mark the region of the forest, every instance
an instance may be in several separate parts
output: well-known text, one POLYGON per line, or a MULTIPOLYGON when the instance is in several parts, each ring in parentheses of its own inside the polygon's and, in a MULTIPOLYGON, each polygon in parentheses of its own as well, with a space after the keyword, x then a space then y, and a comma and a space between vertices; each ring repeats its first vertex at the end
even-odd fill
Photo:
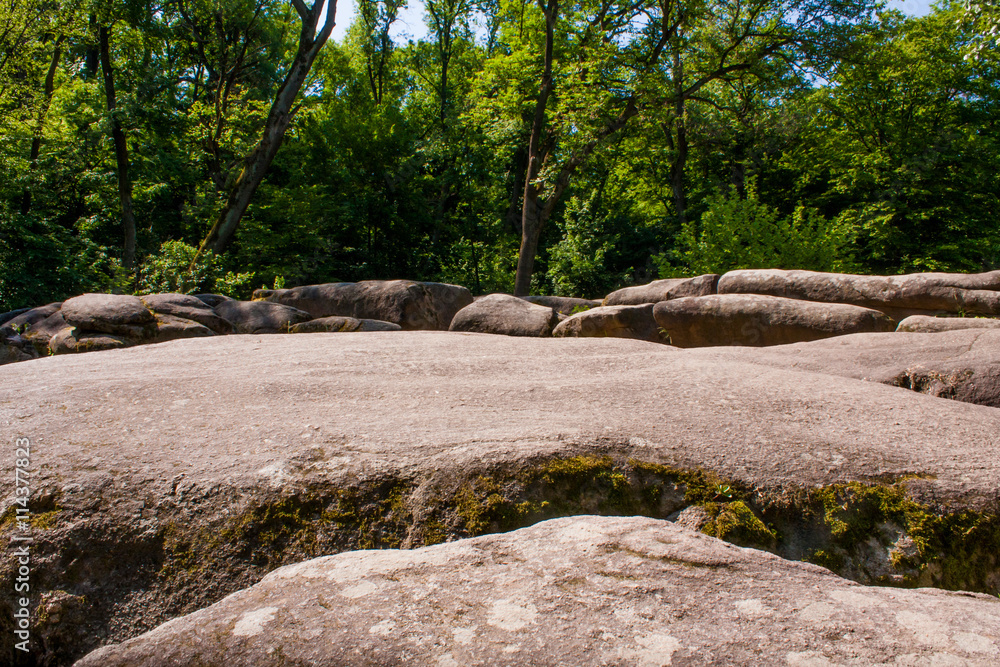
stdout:
POLYGON ((0 311, 47 303, 85 292, 214 292, 247 299, 252 290, 329 282, 403 278, 458 283, 478 294, 492 292, 598 297, 618 287, 668 277, 762 267, 886 274, 929 271, 982 271, 1000 268, 1000 69, 996 4, 944 1, 917 19, 866 0, 424 0, 425 37, 403 41, 392 36, 405 0, 360 0, 343 40, 329 39, 340 10, 332 0, 0 0, 0 311))

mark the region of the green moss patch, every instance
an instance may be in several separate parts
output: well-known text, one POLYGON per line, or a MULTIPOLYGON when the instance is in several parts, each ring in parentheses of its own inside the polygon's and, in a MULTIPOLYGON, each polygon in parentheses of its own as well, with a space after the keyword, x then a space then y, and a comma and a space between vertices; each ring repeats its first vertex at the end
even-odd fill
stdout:
POLYGON ((738 545, 768 550, 787 558, 809 560, 860 582, 907 586, 928 586, 1000 593, 1000 520, 995 515, 964 511, 951 513, 935 511, 912 498, 905 479, 843 483, 816 489, 783 489, 777 494, 754 489, 703 470, 688 470, 636 460, 616 460, 609 456, 582 456, 539 460, 463 479, 414 481, 387 479, 344 487, 310 487, 289 495, 271 497, 195 532, 173 523, 163 529, 164 557, 162 577, 195 580, 199 573, 237 564, 261 574, 278 566, 312 557, 349 550, 424 546, 459 538, 512 530, 550 518, 586 514, 667 517, 693 505, 703 508, 702 532, 738 545))

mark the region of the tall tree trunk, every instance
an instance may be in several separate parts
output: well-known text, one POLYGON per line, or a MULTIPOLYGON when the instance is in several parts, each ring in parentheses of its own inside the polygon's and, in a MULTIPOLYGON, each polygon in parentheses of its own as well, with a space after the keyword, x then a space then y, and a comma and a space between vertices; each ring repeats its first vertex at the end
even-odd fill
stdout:
POLYGON ((504 220, 519 237, 522 233, 522 212, 520 207, 523 186, 525 182, 526 171, 527 167, 526 153, 522 144, 515 152, 511 164, 514 174, 511 182, 508 209, 504 220))
MULTIPOLYGON (((65 35, 60 35, 56 41, 44 83, 44 96, 42 104, 39 110, 35 130, 30 149, 29 158, 29 168, 33 173, 37 168, 37 162, 39 157, 45 120, 51 101, 54 90, 54 81, 62 51, 62 45, 65 35)), ((30 211, 32 198, 30 186, 23 191, 21 205, 21 212, 24 216, 30 211)))
POLYGON ((122 223, 124 235, 124 245, 121 265, 130 272, 134 268, 136 249, 136 227, 133 207, 132 184, 129 171, 129 158, 126 138, 116 111, 116 94, 113 69, 110 56, 109 27, 102 25, 98 28, 101 66, 107 107, 111 123, 112 136, 114 145, 118 179, 118 190, 121 206, 122 223))
POLYGON ((317 34, 317 28, 326 0, 316 0, 311 8, 307 7, 303 0, 291 0, 302 21, 302 26, 297 53, 288 72, 277 93, 266 121, 261 140, 244 161, 243 167, 232 188, 226 204, 219 217, 201 244, 191 266, 195 264, 202 253, 207 250, 221 254, 230 244, 256 190, 262 181, 281 144, 294 113, 293 107, 296 99, 320 50, 327 40, 334 26, 336 2, 331 3, 324 24, 317 34))
POLYGON ((539 188, 534 182, 539 174, 544 157, 541 144, 545 121, 547 103, 553 89, 552 68, 553 63, 554 29, 558 13, 558 0, 549 0, 546 7, 538 0, 546 20, 546 34, 543 75, 535 110, 529 142, 522 211, 522 236, 515 278, 514 296, 525 296, 529 294, 531 277, 543 222, 539 188))
POLYGON ((684 175, 688 153, 688 141, 686 133, 685 98, 683 83, 683 65, 679 53, 675 51, 674 64, 674 123, 676 131, 676 141, 674 145, 676 155, 671 170, 671 184, 675 208, 679 225, 683 226, 687 222, 686 215, 686 201, 684 187, 684 175))

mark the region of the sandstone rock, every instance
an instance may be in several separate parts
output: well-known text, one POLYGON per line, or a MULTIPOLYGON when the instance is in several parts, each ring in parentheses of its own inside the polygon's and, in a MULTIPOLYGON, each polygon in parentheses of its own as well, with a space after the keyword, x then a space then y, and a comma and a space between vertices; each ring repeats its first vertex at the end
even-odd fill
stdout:
POLYGON ((196 321, 170 315, 156 314, 157 331, 150 343, 160 343, 178 339, 203 337, 216 335, 214 331, 206 326, 196 321))
POLYGON ((62 302, 57 302, 29 309, 6 321, 0 328, 0 335, 11 334, 25 327, 29 327, 37 322, 44 320, 61 309, 62 302))
POLYGON ((473 302, 472 295, 466 288, 442 283, 422 283, 404 280, 364 281, 356 283, 332 283, 277 290, 255 290, 254 298, 288 305, 306 311, 314 318, 339 316, 386 321, 400 325, 404 330, 446 330, 457 311, 473 302))
POLYGON ((897 327, 896 332, 925 333, 934 333, 965 329, 1000 329, 1000 319, 994 318, 970 317, 963 318, 953 317, 936 317, 915 315, 903 319, 897 327))
POLYGON ((46 354, 49 348, 49 343, 53 336, 69 326, 62 315, 61 311, 56 311, 51 315, 44 319, 36 322, 30 325, 23 335, 25 340, 29 343, 41 354, 46 354))
POLYGON ((0 365, 30 360, 38 357, 38 354, 32 346, 15 334, 9 338, 0 338, 0 365))
MULTIPOLYGON (((336 345, 317 345, 313 336, 218 336, 81 355, 67 355, 0 367, 0 422, 8 432, 30 435, 32 443, 32 581, 34 594, 82 596, 82 610, 33 624, 34 654, 41 664, 65 664, 104 643, 120 642, 246 588, 279 566, 346 550, 409 547, 520 527, 558 516, 595 513, 665 517, 696 504, 711 517, 704 530, 749 545, 764 545, 790 560, 815 557, 854 580, 1000 592, 1000 539, 991 527, 1000 524, 1000 411, 827 374, 703 356, 693 351, 623 339, 568 338, 559 340, 401 331, 392 335, 338 333, 336 345)), ((0 578, 11 582, 17 558, 0 549, 0 578)), ((13 470, 15 451, 0 448, 0 469, 13 470)), ((10 626, 0 632, 0 654, 11 655, 10 626)), ((0 606, 11 609, 13 589, 0 590, 0 606)), ((13 493, 0 497, 0 515, 10 510, 13 493)), ((9 521, 0 531, 8 542, 14 527, 9 521)))
POLYGON ((656 322, 669 335, 671 344, 680 347, 695 347, 728 345, 751 346, 767 346, 807 341, 860 332, 893 331, 896 323, 879 311, 845 304, 825 304, 770 296, 735 294, 720 294, 701 297, 686 297, 658 303, 652 311, 656 322))
POLYGON ((136 344, 135 339, 98 332, 89 332, 70 327, 66 327, 51 338, 49 342, 49 349, 53 355, 71 354, 109 350, 124 348, 136 344))
POLYGON ((599 307, 573 315, 559 323, 552 332, 554 337, 609 337, 628 338, 659 343, 665 342, 665 338, 659 332, 659 328, 653 317, 653 303, 634 306, 617 306, 599 307))
POLYGON ((956 274, 926 273, 892 276, 871 276, 815 272, 796 270, 761 269, 732 271, 722 276, 718 284, 718 294, 752 293, 821 302, 846 303, 880 310, 898 321, 914 313, 927 315, 953 313, 1000 315, 1000 271, 980 274, 956 274))
POLYGON ((233 667, 286 664, 323 665, 417 664, 422 665, 694 665, 931 664, 995 665, 1000 659, 1000 602, 990 596, 857 586, 817 566, 785 561, 765 552, 736 547, 667 522, 648 519, 583 516, 549 521, 514 532, 407 551, 360 551, 307 561, 276 570, 255 586, 120 645, 99 649, 78 663, 78 667, 152 667, 167 664, 223 664, 233 667))
POLYGON ((601 300, 593 300, 570 297, 550 296, 540 295, 542 296, 526 296, 521 298, 531 303, 551 308, 560 314, 569 316, 593 308, 601 306, 602 304, 601 300))
POLYGON ((473 302, 472 294, 467 288, 451 284, 432 282, 422 282, 421 285, 431 293, 433 305, 437 313, 436 329, 446 331, 457 312, 473 302))
POLYGON ((309 313, 286 305, 264 301, 247 302, 231 300, 219 303, 214 309, 217 315, 231 323, 237 333, 246 334, 287 333, 292 326, 312 319, 309 313))
POLYGON ((127 295, 101 294, 85 294, 70 299, 63 303, 61 311, 63 317, 68 324, 85 332, 100 332, 137 339, 150 338, 155 334, 156 328, 155 318, 138 297, 127 295))
POLYGON ((233 301, 234 299, 228 296, 217 294, 195 294, 194 297, 200 300, 208 306, 213 308, 223 302, 228 301, 233 301))
POLYGON ((316 319, 293 326, 289 332, 294 333, 335 332, 363 332, 386 331, 398 331, 402 329, 399 325, 383 321, 366 319, 359 319, 347 317, 332 316, 316 319))
POLYGON ((607 295, 603 301, 603 306, 626 305, 636 305, 646 303, 656 303, 676 298, 704 296, 714 294, 720 276, 716 274, 706 274, 691 278, 677 278, 658 280, 645 285, 624 288, 607 295))
POLYGON ((155 314, 168 315, 193 321, 199 323, 217 334, 229 334, 234 332, 232 324, 217 315, 210 305, 201 299, 190 295, 174 293, 144 295, 140 298, 144 305, 155 314))
POLYGON ((0 314, 0 328, 4 324, 18 316, 32 309, 30 308, 20 308, 0 314))
POLYGON ((690 351, 693 355, 716 360, 726 360, 831 374, 906 388, 935 396, 1000 408, 1000 330, 965 329, 931 335, 912 333, 867 333, 844 336, 818 341, 750 350, 729 350, 718 348, 690 351))
POLYGON ((556 311, 549 307, 532 304, 520 298, 504 294, 491 294, 480 298, 460 311, 451 322, 450 330, 455 331, 499 334, 511 336, 545 337, 551 335, 553 329, 559 321, 556 311))

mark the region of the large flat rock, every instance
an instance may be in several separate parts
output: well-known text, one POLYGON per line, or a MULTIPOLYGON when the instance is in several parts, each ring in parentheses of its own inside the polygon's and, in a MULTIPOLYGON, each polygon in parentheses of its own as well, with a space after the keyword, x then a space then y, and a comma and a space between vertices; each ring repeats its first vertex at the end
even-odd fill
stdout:
MULTIPOLYGON (((763 546, 789 558, 811 558, 855 579, 1000 592, 996 512, 1000 493, 1000 410, 834 375, 702 355, 641 341, 591 338, 540 339, 437 332, 222 336, 30 361, 0 368, 0 420, 8 434, 31 438, 34 586, 47 612, 32 636, 45 640, 44 660, 63 664, 100 644, 124 640, 178 615, 199 609, 253 583, 278 566, 351 549, 416 546, 517 527, 551 517, 585 513, 667 516, 696 504, 711 519, 704 530, 742 544, 763 546)), ((0 555, 0 570, 8 577, 15 564, 9 550, 0 555)), ((0 464, 12 470, 14 447, 4 449, 0 464)), ((5 537, 16 529, 9 519, 0 528, 5 537)), ((12 489, 0 509, 11 510, 12 489)))
POLYGON ((957 313, 991 315, 1000 314, 1000 271, 974 274, 921 273, 887 276, 877 276, 774 269, 746 269, 730 271, 719 279, 717 287, 718 294, 759 294, 821 302, 852 304, 878 310, 897 320, 913 315, 932 315, 946 313, 957 313))
POLYGON ((994 596, 859 586, 814 565, 786 561, 765 552, 735 546, 667 522, 650 519, 583 516, 547 521, 530 528, 411 551, 360 551, 317 559, 278 569, 253 587, 125 643, 98 650, 77 663, 77 667, 129 667, 194 664, 251 667, 270 665, 644 665, 807 665, 856 664, 996 665, 1000 660, 1000 602, 994 596))
POLYGON ((849 377, 901 387, 936 396, 1000 408, 1000 329, 966 329, 931 333, 862 333, 772 348, 691 350, 689 354, 716 361, 728 360, 849 377))

